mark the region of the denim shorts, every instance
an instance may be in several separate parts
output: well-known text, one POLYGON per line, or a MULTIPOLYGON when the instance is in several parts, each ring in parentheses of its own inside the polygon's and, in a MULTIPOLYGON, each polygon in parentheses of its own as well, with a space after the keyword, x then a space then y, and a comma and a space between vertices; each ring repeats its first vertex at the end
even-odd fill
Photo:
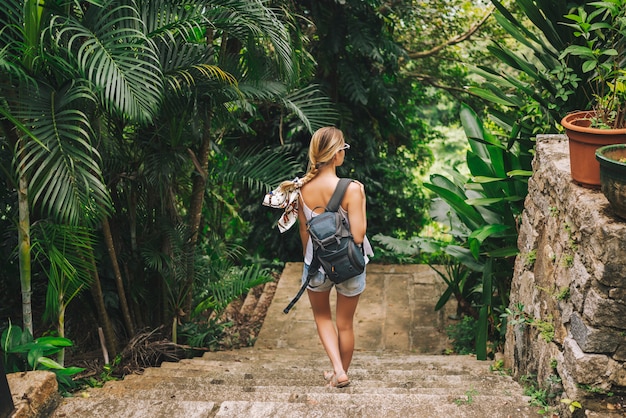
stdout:
MULTIPOLYGON (((361 274, 338 284, 333 283, 323 272, 319 271, 317 273, 310 281, 307 289, 316 292, 320 292, 329 291, 334 286, 336 286, 337 292, 342 295, 347 297, 351 297, 359 295, 363 292, 366 286, 366 271, 364 270, 361 274)), ((303 274, 301 278, 303 285, 307 278, 310 265, 304 264, 303 274)))

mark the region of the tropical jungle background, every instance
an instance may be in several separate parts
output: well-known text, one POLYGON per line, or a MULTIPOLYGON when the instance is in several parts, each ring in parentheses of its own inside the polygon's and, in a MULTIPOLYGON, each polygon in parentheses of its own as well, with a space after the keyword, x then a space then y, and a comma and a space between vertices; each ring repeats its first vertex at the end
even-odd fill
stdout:
MULTIPOLYGON (((264 194, 283 180, 304 174, 310 136, 319 126, 334 125, 342 129, 351 148, 339 175, 358 179, 367 186, 368 232, 376 247, 375 263, 426 263, 443 266, 439 271, 448 288, 440 301, 457 300, 460 329, 451 330, 457 352, 467 350, 484 359, 502 347, 519 220, 531 167, 535 134, 560 132, 559 120, 568 110, 588 108, 591 72, 582 72, 575 57, 561 58, 567 46, 580 42, 564 15, 591 2, 556 0, 299 0, 0 0, 0 326, 2 357, 8 370, 50 368, 69 386, 78 370, 71 362, 87 352, 101 353, 100 341, 104 341, 111 369, 124 347, 140 333, 155 333, 180 347, 216 349, 229 324, 219 318, 228 303, 277 275, 285 261, 300 261, 301 249, 295 228, 282 236, 274 226, 279 213, 261 205, 264 194)), ((612 0, 620 14, 623 1, 612 0)))

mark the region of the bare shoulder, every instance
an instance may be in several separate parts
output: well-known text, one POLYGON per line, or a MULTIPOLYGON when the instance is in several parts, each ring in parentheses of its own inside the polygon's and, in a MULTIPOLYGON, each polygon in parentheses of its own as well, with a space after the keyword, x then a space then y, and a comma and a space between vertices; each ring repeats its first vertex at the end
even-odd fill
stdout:
POLYGON ((348 195, 352 197, 364 197, 365 195, 365 190, 364 186, 361 182, 354 180, 352 181, 348 187, 347 192, 348 195))
POLYGON ((356 180, 353 180, 349 186, 349 188, 348 190, 358 191, 359 192, 364 193, 365 191, 364 185, 360 182, 356 180))

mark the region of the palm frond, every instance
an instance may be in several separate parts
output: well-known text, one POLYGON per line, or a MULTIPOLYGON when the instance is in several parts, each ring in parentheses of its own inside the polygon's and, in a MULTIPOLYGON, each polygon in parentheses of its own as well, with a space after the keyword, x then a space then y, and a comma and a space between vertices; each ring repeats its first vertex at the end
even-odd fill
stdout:
POLYGON ((272 278, 267 269, 262 268, 257 265, 243 267, 234 267, 230 269, 225 277, 221 280, 210 284, 209 289, 209 295, 204 299, 198 303, 193 312, 192 317, 208 310, 219 314, 231 302, 238 297, 246 293, 251 289, 259 285, 269 282, 272 278))
POLYGON ((35 259, 41 263, 48 278, 48 284, 46 308, 44 318, 55 319, 59 311, 60 304, 66 305, 81 291, 88 288, 92 280, 93 263, 89 262, 95 243, 95 238, 88 228, 75 226, 57 224, 52 222, 38 222, 33 225, 32 232, 32 240, 35 259))
POLYGON ((274 58, 282 75, 287 81, 292 80, 296 74, 290 36, 286 26, 279 16, 281 11, 267 7, 266 2, 261 0, 217 0, 211 2, 211 7, 206 9, 206 16, 214 28, 238 39, 247 47, 247 51, 251 53, 263 51, 265 55, 274 58))
POLYGON ((38 140, 25 135, 21 138, 16 154, 18 161, 17 167, 30 181, 31 198, 34 205, 39 205, 51 216, 61 222, 77 225, 97 221, 97 216, 111 206, 108 190, 101 176, 100 155, 90 141, 91 134, 88 116, 81 110, 93 97, 87 87, 72 83, 63 90, 56 91, 49 87, 41 85, 38 90, 26 95, 30 101, 23 109, 15 113, 38 140))
POLYGON ((0 27, 2 28, 0 31, 0 46, 5 47, 8 45, 13 45, 13 47, 19 47, 19 42, 24 39, 23 29, 24 15, 24 1, 20 0, 0 0, 0 10, 3 10, 0 14, 0 27))
POLYGON ((293 92, 283 99, 284 106, 293 113, 299 120, 303 122, 307 129, 311 133, 324 126, 332 126, 337 122, 339 115, 330 99, 320 91, 318 85, 310 85, 302 89, 293 92))
POLYGON ((395 253, 411 256, 415 256, 419 255, 421 250, 420 248, 422 243, 420 238, 414 237, 408 240, 400 239, 389 236, 386 236, 382 234, 377 234, 371 238, 384 246, 391 251, 395 253))
POLYGON ((9 54, 8 47, 6 47, 0 50, 0 72, 4 79, 0 83, 0 97, 6 98, 13 92, 15 92, 15 87, 12 81, 15 81, 20 84, 27 85, 31 88, 36 85, 35 80, 19 65, 17 65, 9 54))
MULTIPOLYGON (((285 97, 287 94, 287 88, 285 84, 281 82, 273 80, 257 80, 250 82, 247 80, 243 80, 238 86, 243 95, 246 100, 272 102, 279 101, 281 97, 285 97)), ((238 105, 243 105, 243 103, 235 103, 238 105)))
POLYGON ((363 105, 367 105, 368 101, 369 91, 368 87, 363 84, 363 81, 369 79, 369 77, 363 77, 358 73, 358 69, 346 63, 342 62, 340 65, 339 73, 340 83, 342 87, 342 91, 353 103, 357 103, 363 105))
POLYGON ((167 81, 170 88, 175 91, 183 90, 184 87, 189 87, 193 86, 201 80, 205 82, 209 80, 214 80, 221 84, 230 85, 236 88, 238 83, 235 77, 222 69, 218 66, 209 64, 196 63, 188 67, 179 67, 167 77, 167 81))
POLYGON ((187 41, 201 41, 204 33, 207 20, 204 11, 204 6, 205 2, 194 0, 138 0, 137 5, 141 18, 145 25, 147 36, 153 40, 162 43, 163 45, 180 43, 180 39, 187 41))
POLYGON ((24 20, 24 2, 16 0, 0 0, 0 36, 0 75, 0 97, 6 97, 15 92, 15 86, 11 83, 14 81, 34 85, 32 78, 24 69, 20 64, 24 55, 25 45, 24 20))
POLYGON ((113 113, 120 113, 141 122, 150 121, 156 112, 162 96, 163 78, 154 45, 145 34, 145 28, 137 10, 129 5, 120 5, 110 0, 101 7, 91 5, 81 22, 66 16, 56 16, 50 26, 53 38, 58 48, 75 53, 76 61, 84 77, 90 81, 97 89, 104 107, 113 113))
POLYGON ((287 156, 284 147, 258 149, 258 147, 253 147, 235 155, 230 156, 225 164, 215 169, 213 175, 219 178, 237 185, 242 185, 254 192, 264 193, 286 178, 292 177, 300 167, 292 156, 287 156))

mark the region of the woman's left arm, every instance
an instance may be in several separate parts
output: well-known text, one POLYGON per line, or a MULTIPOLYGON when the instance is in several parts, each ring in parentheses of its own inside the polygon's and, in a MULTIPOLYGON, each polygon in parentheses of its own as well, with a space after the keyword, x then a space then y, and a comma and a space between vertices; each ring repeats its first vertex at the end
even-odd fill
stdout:
POLYGON ((303 258, 306 254, 306 248, 308 241, 309 237, 309 233, 307 229, 307 222, 306 217, 304 213, 304 206, 301 195, 299 195, 298 198, 299 199, 298 216, 299 231, 302 245, 302 250, 303 258))
POLYGON ((366 212, 366 199, 364 187, 362 183, 355 181, 353 181, 348 188, 343 202, 348 212, 348 216, 350 224, 350 229, 354 239, 355 243, 360 244, 364 241, 367 227, 366 212))

